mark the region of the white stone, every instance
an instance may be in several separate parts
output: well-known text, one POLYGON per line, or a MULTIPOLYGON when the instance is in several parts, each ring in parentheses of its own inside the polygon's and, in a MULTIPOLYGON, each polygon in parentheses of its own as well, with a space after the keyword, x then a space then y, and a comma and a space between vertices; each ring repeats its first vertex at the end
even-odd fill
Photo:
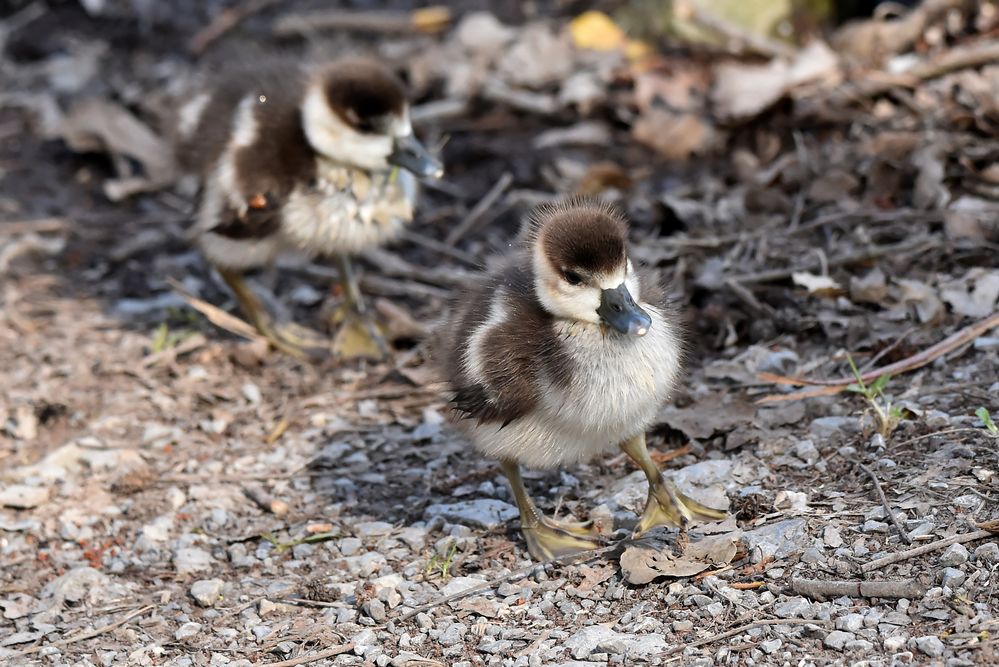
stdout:
POLYGON ((191 586, 190 591, 191 596, 203 607, 212 607, 220 600, 222 591, 224 586, 224 581, 217 579, 198 580, 191 586))
POLYGON ((185 640, 193 637, 200 633, 203 627, 201 624, 194 622, 187 622, 180 626, 174 635, 177 640, 185 640))
POLYGON ((519 515, 517 508, 510 504, 496 499, 482 498, 449 504, 435 504, 426 508, 425 514, 428 519, 439 516, 450 522, 490 530, 499 528, 519 515))

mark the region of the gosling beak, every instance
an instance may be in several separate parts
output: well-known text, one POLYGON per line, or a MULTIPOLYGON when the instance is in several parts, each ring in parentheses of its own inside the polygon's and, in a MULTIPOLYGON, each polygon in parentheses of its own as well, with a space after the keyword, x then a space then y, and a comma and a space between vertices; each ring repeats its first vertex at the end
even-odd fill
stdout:
POLYGON ((411 134, 395 138, 392 154, 388 155, 387 162, 407 170, 419 177, 427 177, 440 178, 443 174, 442 164, 432 156, 420 142, 411 134))
POLYGON ((643 336, 649 331, 652 321, 648 313, 635 302, 624 283, 615 288, 603 290, 601 294, 601 303, 597 311, 600 320, 620 333, 636 336, 643 336))

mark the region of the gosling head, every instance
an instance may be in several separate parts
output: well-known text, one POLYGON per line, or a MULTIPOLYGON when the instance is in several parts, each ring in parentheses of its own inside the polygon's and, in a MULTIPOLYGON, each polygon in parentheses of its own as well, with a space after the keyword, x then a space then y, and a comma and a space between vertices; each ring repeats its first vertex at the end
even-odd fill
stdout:
POLYGON ((309 82, 302 108, 302 122, 307 139, 316 152, 335 162, 371 171, 387 171, 396 165, 420 177, 440 177, 443 172, 442 166, 413 135, 405 89, 401 81, 388 69, 376 61, 358 58, 335 61, 314 73, 309 82))
POLYGON ((652 323, 651 316, 634 300, 639 294, 639 279, 627 254, 627 224, 622 215, 609 206, 584 200, 575 200, 539 209, 532 218, 530 238, 533 242, 533 264, 535 275, 535 292, 542 306, 555 317, 572 321, 601 324, 621 334, 640 337, 648 333, 652 323))

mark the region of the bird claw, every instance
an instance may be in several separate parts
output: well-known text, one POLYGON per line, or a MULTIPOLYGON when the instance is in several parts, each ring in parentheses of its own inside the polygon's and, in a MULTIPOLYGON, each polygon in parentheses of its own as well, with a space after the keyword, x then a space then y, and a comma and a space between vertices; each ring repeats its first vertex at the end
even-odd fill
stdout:
POLYGON ((329 356, 330 350, 330 343, 328 337, 294 323, 289 322, 278 325, 267 324, 258 328, 274 348, 284 353, 299 359, 306 360, 322 359, 329 356))
POLYGON ((362 358, 380 360, 390 357, 390 348, 376 323, 366 314, 359 313, 348 307, 340 310, 333 318, 338 327, 332 343, 331 350, 338 358, 351 360, 362 358))
POLYGON ((527 542, 529 551, 535 559, 542 561, 571 555, 600 548, 605 545, 596 532, 591 521, 578 523, 572 522, 562 522, 544 517, 540 517, 534 526, 523 525, 521 530, 527 542))
POLYGON ((675 484, 660 475, 658 482, 651 484, 645 510, 633 533, 633 537, 639 537, 656 526, 665 525, 683 527, 696 520, 721 520, 727 517, 727 512, 706 506, 679 491, 675 484))

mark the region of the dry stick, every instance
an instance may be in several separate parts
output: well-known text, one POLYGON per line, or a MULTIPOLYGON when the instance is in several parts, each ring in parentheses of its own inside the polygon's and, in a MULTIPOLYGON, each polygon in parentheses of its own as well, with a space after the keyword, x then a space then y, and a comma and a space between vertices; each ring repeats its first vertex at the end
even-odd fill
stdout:
POLYGON ((285 0, 249 0, 245 3, 224 10, 214 17, 209 25, 199 31, 188 43, 188 50, 195 55, 201 54, 212 44, 249 17, 285 0))
POLYGON ((926 591, 926 586, 915 579, 896 581, 833 581, 802 579, 793 578, 791 582, 791 588, 796 593, 815 600, 821 600, 844 596, 874 598, 917 599, 922 597, 926 591))
POLYGON ((447 8, 438 6, 412 11, 353 10, 343 9, 331 9, 291 14, 283 17, 277 21, 273 28, 273 34, 278 37, 289 37, 312 34, 316 32, 336 30, 385 34, 435 33, 445 28, 450 21, 451 15, 447 8))
POLYGON ((754 34, 743 29, 739 26, 692 6, 687 5, 688 12, 681 12, 678 7, 677 12, 680 18, 686 18, 698 25, 711 31, 728 40, 737 42, 743 45, 747 51, 760 55, 773 58, 778 57, 792 57, 795 53, 794 49, 782 43, 754 34))
POLYGON ((962 544, 995 536, 995 532, 988 530, 979 530, 970 533, 960 534, 946 538, 902 552, 898 552, 866 563, 861 568, 861 573, 867 573, 881 568, 891 564, 899 562, 955 544, 962 544))
POLYGON ((871 79, 860 82, 852 93, 840 94, 844 97, 857 95, 870 97, 876 96, 898 87, 915 88, 920 82, 942 76, 957 70, 975 67, 999 60, 999 43, 989 40, 983 40, 969 46, 958 47, 948 51, 940 57, 930 61, 918 63, 904 73, 882 79, 871 79))
POLYGON ((9 221, 0 221, 0 234, 11 235, 15 235, 34 232, 35 233, 51 233, 65 231, 70 225, 69 219, 58 217, 47 217, 38 219, 9 221))
POLYGON ((148 605, 130 612, 117 621, 101 627, 88 631, 83 632, 72 637, 63 639, 44 645, 36 646, 25 650, 8 657, 20 657, 36 653, 49 646, 64 646, 93 638, 111 631, 119 627, 124 625, 134 618, 154 609, 156 605, 148 605))
POLYGON ((472 267, 479 269, 483 268, 483 262, 471 254, 448 245, 430 237, 412 231, 406 230, 400 234, 399 238, 427 249, 463 262, 472 267))
POLYGON ((272 663, 261 663, 271 667, 292 667, 313 662, 345 653, 353 650, 355 646, 354 643, 348 643, 309 655, 272 663))
POLYGON ((211 304, 196 297, 185 289, 181 284, 172 278, 168 278, 167 283, 193 308, 202 314, 213 324, 234 334, 253 341, 259 341, 266 340, 250 324, 239 318, 234 316, 211 304))
POLYGON ((985 429, 961 427, 963 428, 955 428, 947 429, 914 437, 892 445, 892 449, 896 450, 906 445, 935 437, 960 433, 965 433, 991 436, 985 429))
POLYGON ((418 614, 426 611, 491 589, 503 583, 529 576, 538 569, 551 564, 568 564, 576 562, 587 562, 621 548, 623 541, 601 548, 582 552, 568 556, 554 558, 517 570, 499 578, 484 582, 484 583, 415 608, 393 620, 397 622, 404 622, 418 614))
POLYGON ((828 621, 816 619, 761 619, 697 641, 684 643, 673 647, 661 655, 668 656, 681 652, 689 648, 695 648, 734 636, 754 628, 764 627, 774 625, 828 625, 828 621))
POLYGON ((493 206, 513 182, 513 175, 509 172, 505 172, 501 177, 461 222, 448 235, 445 240, 446 245, 453 246, 464 236, 476 226, 487 210, 493 206))
MULTIPOLYGON (((916 239, 889 245, 879 246, 830 258, 827 263, 827 267, 843 266, 867 261, 891 254, 926 250, 936 245, 937 241, 927 241, 923 239, 916 239)), ((723 277, 724 280, 728 280, 743 284, 749 283, 772 282, 787 279, 795 273, 822 269, 822 261, 817 257, 797 267, 764 271, 755 273, 723 277)))
POLYGON ((879 480, 873 470, 863 463, 855 462, 858 467, 865 472, 872 481, 887 515, 890 521, 898 533, 905 544, 912 544, 911 538, 898 521, 887 499, 879 480))
POLYGON ((444 270, 426 268, 410 263, 394 254, 379 248, 372 248, 365 251, 362 255, 365 259, 378 267, 381 273, 396 278, 447 288, 455 288, 465 286, 474 276, 466 270, 453 267, 444 270))
MULTIPOLYGON (((860 375, 864 382, 875 380, 883 375, 895 375, 920 368, 940 357, 972 341, 994 328, 999 327, 999 311, 988 317, 960 330, 936 344, 904 359, 894 363, 874 369, 860 375)), ((856 382, 856 378, 843 378, 828 380, 783 376, 767 373, 761 373, 757 376, 762 380, 780 384, 813 385, 813 388, 790 394, 768 395, 755 402, 759 404, 793 400, 812 396, 836 393, 856 382)))

